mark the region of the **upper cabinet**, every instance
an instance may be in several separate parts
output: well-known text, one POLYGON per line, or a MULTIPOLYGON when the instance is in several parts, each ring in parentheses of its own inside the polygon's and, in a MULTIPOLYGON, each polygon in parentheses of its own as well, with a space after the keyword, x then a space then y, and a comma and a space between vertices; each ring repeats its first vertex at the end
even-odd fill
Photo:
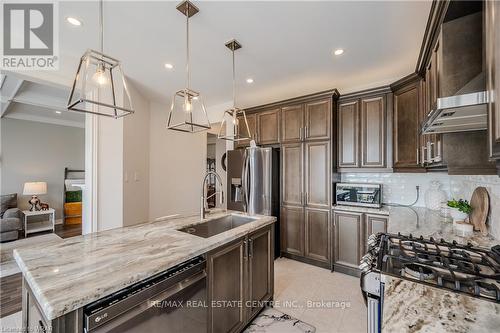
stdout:
POLYGON ((280 121, 280 109, 271 109, 273 110, 264 111, 257 114, 257 122, 258 126, 257 133, 257 143, 262 144, 272 144, 279 143, 280 121))
POLYGON ((422 112, 423 108, 422 87, 423 81, 416 75, 412 75, 393 85, 394 95, 393 130, 393 167, 395 172, 426 172, 422 165, 422 160, 420 128, 423 117, 422 112))
POLYGON ((379 171, 384 170, 389 171, 392 164, 391 158, 392 154, 388 148, 391 144, 392 134, 387 130, 392 128, 392 95, 388 86, 370 91, 346 95, 341 98, 338 108, 338 138, 337 142, 338 154, 338 163, 339 171, 347 171, 355 169, 359 171, 379 171))
POLYGON ((330 97, 325 99, 315 100, 299 104, 286 105, 281 108, 281 142, 285 143, 290 142, 294 142, 316 140, 328 140, 331 135, 331 122, 333 109, 332 108, 332 99, 330 97))
POLYGON ((318 101, 306 103, 304 108, 305 112, 305 121, 304 136, 305 140, 321 140, 330 139, 331 125, 332 104, 331 99, 327 99, 318 101))
POLYGON ((297 105, 285 106, 281 109, 281 143, 291 142, 295 142, 303 140, 304 116, 304 107, 302 103, 297 105))
MULTIPOLYGON (((500 160, 500 73, 500 2, 496 1, 485 1, 485 23, 486 63, 487 91, 489 96, 488 113, 489 122, 488 131, 488 145, 490 159, 500 160)), ((498 161, 496 165, 500 164, 498 161)))

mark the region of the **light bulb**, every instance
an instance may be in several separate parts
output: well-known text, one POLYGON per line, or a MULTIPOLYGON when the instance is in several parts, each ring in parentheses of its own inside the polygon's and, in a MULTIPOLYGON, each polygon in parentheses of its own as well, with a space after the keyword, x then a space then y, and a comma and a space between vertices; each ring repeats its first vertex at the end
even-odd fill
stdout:
POLYGON ((192 103, 190 99, 186 97, 184 103, 184 111, 188 113, 190 113, 192 110, 192 103))
POLYGON ((107 85, 109 81, 106 75, 105 70, 104 64, 99 64, 97 67, 96 73, 92 76, 92 80, 100 86, 107 85))

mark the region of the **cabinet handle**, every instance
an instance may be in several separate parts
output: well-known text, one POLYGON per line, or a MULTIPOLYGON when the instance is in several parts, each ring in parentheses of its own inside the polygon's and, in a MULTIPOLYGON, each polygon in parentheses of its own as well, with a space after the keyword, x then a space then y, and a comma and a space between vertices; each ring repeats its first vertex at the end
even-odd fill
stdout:
POLYGON ((244 242, 244 251, 243 256, 246 261, 248 258, 248 243, 246 239, 244 242))
POLYGON ((417 146, 416 153, 416 161, 417 167, 420 163, 419 158, 420 150, 417 146))
POLYGON ((251 258, 253 257, 253 239, 249 239, 248 253, 248 257, 251 258))
POLYGON ((303 127, 300 127, 299 130, 299 140, 302 141, 303 139, 303 127))
POLYGON ((308 201, 308 192, 305 192, 304 206, 305 205, 307 205, 308 201))
POLYGON ((421 149, 422 158, 421 163, 422 166, 425 166, 426 161, 425 154, 426 148, 427 150, 426 146, 422 146, 421 149))
POLYGON ((308 126, 305 126, 304 129, 304 139, 307 139, 308 137, 308 126))

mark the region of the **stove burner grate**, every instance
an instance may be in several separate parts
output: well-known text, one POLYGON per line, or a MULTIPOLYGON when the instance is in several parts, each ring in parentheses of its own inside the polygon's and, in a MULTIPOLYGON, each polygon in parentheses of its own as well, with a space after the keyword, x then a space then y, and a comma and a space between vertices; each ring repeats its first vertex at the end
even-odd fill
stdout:
POLYGON ((416 278, 422 281, 429 280, 433 280, 435 277, 434 271, 428 267, 412 263, 408 264, 404 264, 404 272, 410 277, 416 278))

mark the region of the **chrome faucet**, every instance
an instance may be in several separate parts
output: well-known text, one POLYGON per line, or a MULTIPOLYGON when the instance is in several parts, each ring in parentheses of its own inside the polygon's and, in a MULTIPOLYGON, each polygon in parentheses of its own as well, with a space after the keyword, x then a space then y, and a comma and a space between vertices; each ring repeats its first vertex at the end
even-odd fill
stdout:
POLYGON ((205 176, 202 183, 202 193, 201 197, 200 214, 201 219, 205 219, 205 216, 208 211, 208 207, 207 202, 208 199, 215 195, 220 194, 220 204, 222 205, 224 202, 224 192, 222 189, 223 184, 220 176, 214 171, 209 171, 205 176), (217 191, 207 197, 205 197, 205 185, 207 180, 211 175, 215 176, 221 188, 221 190, 217 192, 217 191))

